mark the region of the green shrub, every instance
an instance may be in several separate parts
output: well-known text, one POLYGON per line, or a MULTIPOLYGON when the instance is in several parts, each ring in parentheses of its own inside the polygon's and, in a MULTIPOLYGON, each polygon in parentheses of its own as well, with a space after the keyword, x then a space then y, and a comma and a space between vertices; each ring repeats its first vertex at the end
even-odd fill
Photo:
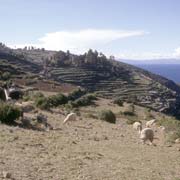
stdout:
POLYGON ((69 94, 68 99, 73 101, 77 99, 86 94, 86 91, 79 88, 80 89, 75 90, 71 93, 69 94))
POLYGON ((97 99, 95 95, 91 94, 87 94, 89 95, 85 95, 80 98, 76 100, 71 103, 73 107, 86 106, 90 105, 94 102, 92 101, 97 99))
POLYGON ((27 101, 31 100, 31 97, 28 95, 24 95, 23 97, 23 101, 27 101))
POLYGON ((40 92, 36 92, 38 93, 33 94, 33 99, 35 99, 39 98, 44 97, 44 94, 40 92))
POLYGON ((104 110, 100 112, 99 117, 100 119, 106 121, 110 123, 116 123, 116 117, 114 113, 110 110, 104 110))
POLYGON ((114 100, 113 103, 119 105, 119 106, 123 106, 123 102, 122 99, 118 98, 114 100))
POLYGON ((35 99, 35 103, 36 107, 37 107, 43 110, 47 110, 50 109, 50 103, 49 103, 47 98, 45 97, 40 97, 35 99))
POLYGON ((1 79, 6 81, 10 79, 11 75, 9 72, 4 72, 3 74, 2 72, 1 79))
POLYGON ((68 102, 68 98, 64 95, 59 93, 59 94, 48 97, 48 101, 50 104, 50 106, 55 107, 60 106, 58 105, 66 104, 68 102))
POLYGON ((88 99, 94 101, 92 100, 97 100, 96 94, 92 93, 88 94, 86 96, 88 99))
POLYGON ((15 106, 9 104, 3 103, 1 101, 0 106, 0 122, 3 123, 8 124, 12 124, 16 122, 14 121, 22 115, 22 111, 18 108, 15 106))

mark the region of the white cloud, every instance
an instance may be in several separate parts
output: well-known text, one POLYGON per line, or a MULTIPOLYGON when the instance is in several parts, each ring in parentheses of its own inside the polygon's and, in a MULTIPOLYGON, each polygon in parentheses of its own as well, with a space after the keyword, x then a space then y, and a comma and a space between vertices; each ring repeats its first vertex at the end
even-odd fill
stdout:
POLYGON ((177 49, 176 47, 174 54, 172 55, 176 58, 180 58, 180 47, 179 47, 177 49))
MULTIPOLYGON (((27 46, 44 47, 45 49, 54 50, 65 50, 63 51, 69 50, 74 53, 82 53, 90 48, 100 50, 104 48, 101 48, 112 41, 124 38, 128 38, 136 36, 142 36, 146 34, 147 34, 147 32, 139 30, 131 31, 115 30, 107 29, 83 29, 85 30, 73 31, 61 31, 49 33, 45 34, 45 36, 38 39, 38 43, 36 44, 26 43, 28 44, 18 44, 14 45, 18 48, 18 47, 23 48, 21 47, 27 46)), ((11 47, 13 47, 12 44, 11 47)))
POLYGON ((139 60, 145 60, 158 59, 162 59, 173 58, 173 55, 171 54, 166 53, 150 52, 143 52, 139 53, 131 52, 123 52, 125 53, 116 54, 115 56, 120 59, 124 59, 139 60))

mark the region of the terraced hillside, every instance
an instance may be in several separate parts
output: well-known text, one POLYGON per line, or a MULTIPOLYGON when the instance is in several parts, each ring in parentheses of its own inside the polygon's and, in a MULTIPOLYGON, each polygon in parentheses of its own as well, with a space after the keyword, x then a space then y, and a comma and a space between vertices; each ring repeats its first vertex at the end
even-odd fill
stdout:
POLYGON ((51 73, 52 77, 56 79, 57 81, 75 84, 84 87, 90 91, 94 91, 101 96, 109 98, 119 98, 125 100, 134 101, 138 104, 152 108, 156 110, 161 111, 168 112, 171 108, 171 113, 173 113, 172 109, 175 105, 179 96, 178 86, 177 86, 172 82, 172 88, 164 83, 168 80, 163 79, 156 80, 156 76, 148 76, 147 72, 141 72, 137 69, 133 70, 129 70, 133 67, 130 67, 128 69, 121 66, 118 72, 112 72, 107 68, 98 68, 97 66, 91 67, 93 66, 86 66, 76 67, 71 66, 65 67, 52 68, 51 73))
POLYGON ((29 72, 42 76, 46 79, 56 80, 60 83, 68 83, 82 87, 92 92, 95 92, 101 96, 108 98, 119 98, 123 100, 133 101, 137 104, 149 107, 155 110, 170 113, 175 115, 180 114, 179 110, 180 104, 180 86, 167 79, 136 67, 116 61, 112 58, 109 59, 104 55, 95 51, 90 50, 86 53, 82 55, 76 55, 72 54, 68 51, 66 52, 60 51, 56 52, 54 51, 38 50, 34 49, 28 50, 11 50, 8 53, 6 48, 6 53, 0 53, 0 65, 1 71, 8 71, 13 73, 15 72, 21 74, 29 72))
POLYGON ((1 72, 11 72, 9 73, 18 75, 22 74, 25 74, 29 72, 30 73, 38 73, 40 70, 41 69, 40 66, 36 65, 36 64, 26 60, 26 59, 19 57, 13 54, 8 53, 4 53, 0 52, 0 68, 1 72))

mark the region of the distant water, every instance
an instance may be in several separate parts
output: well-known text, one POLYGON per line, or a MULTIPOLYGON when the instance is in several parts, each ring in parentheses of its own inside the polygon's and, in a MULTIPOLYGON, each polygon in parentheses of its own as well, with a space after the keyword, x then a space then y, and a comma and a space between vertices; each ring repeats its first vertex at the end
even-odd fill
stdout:
POLYGON ((179 83, 180 83, 180 64, 139 64, 137 65, 138 64, 134 65, 137 66, 141 68, 149 71, 153 73, 158 74, 167 78, 174 81, 174 82, 179 83))

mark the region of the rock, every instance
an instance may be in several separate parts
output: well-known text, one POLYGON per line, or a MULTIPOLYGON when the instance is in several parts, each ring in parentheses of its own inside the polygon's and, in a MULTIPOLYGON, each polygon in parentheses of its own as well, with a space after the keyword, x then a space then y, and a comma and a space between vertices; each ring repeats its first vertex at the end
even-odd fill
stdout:
POLYGON ((42 124, 47 123, 47 117, 44 115, 40 113, 40 114, 37 115, 37 122, 40 123, 44 123, 42 124))
POLYGON ((100 139, 99 138, 95 136, 94 139, 94 141, 100 141, 100 139))
POLYGON ((4 171, 2 172, 3 178, 9 178, 7 179, 11 178, 11 173, 4 171))
POLYGON ((177 138, 175 141, 175 143, 179 144, 180 142, 180 138, 177 138))

